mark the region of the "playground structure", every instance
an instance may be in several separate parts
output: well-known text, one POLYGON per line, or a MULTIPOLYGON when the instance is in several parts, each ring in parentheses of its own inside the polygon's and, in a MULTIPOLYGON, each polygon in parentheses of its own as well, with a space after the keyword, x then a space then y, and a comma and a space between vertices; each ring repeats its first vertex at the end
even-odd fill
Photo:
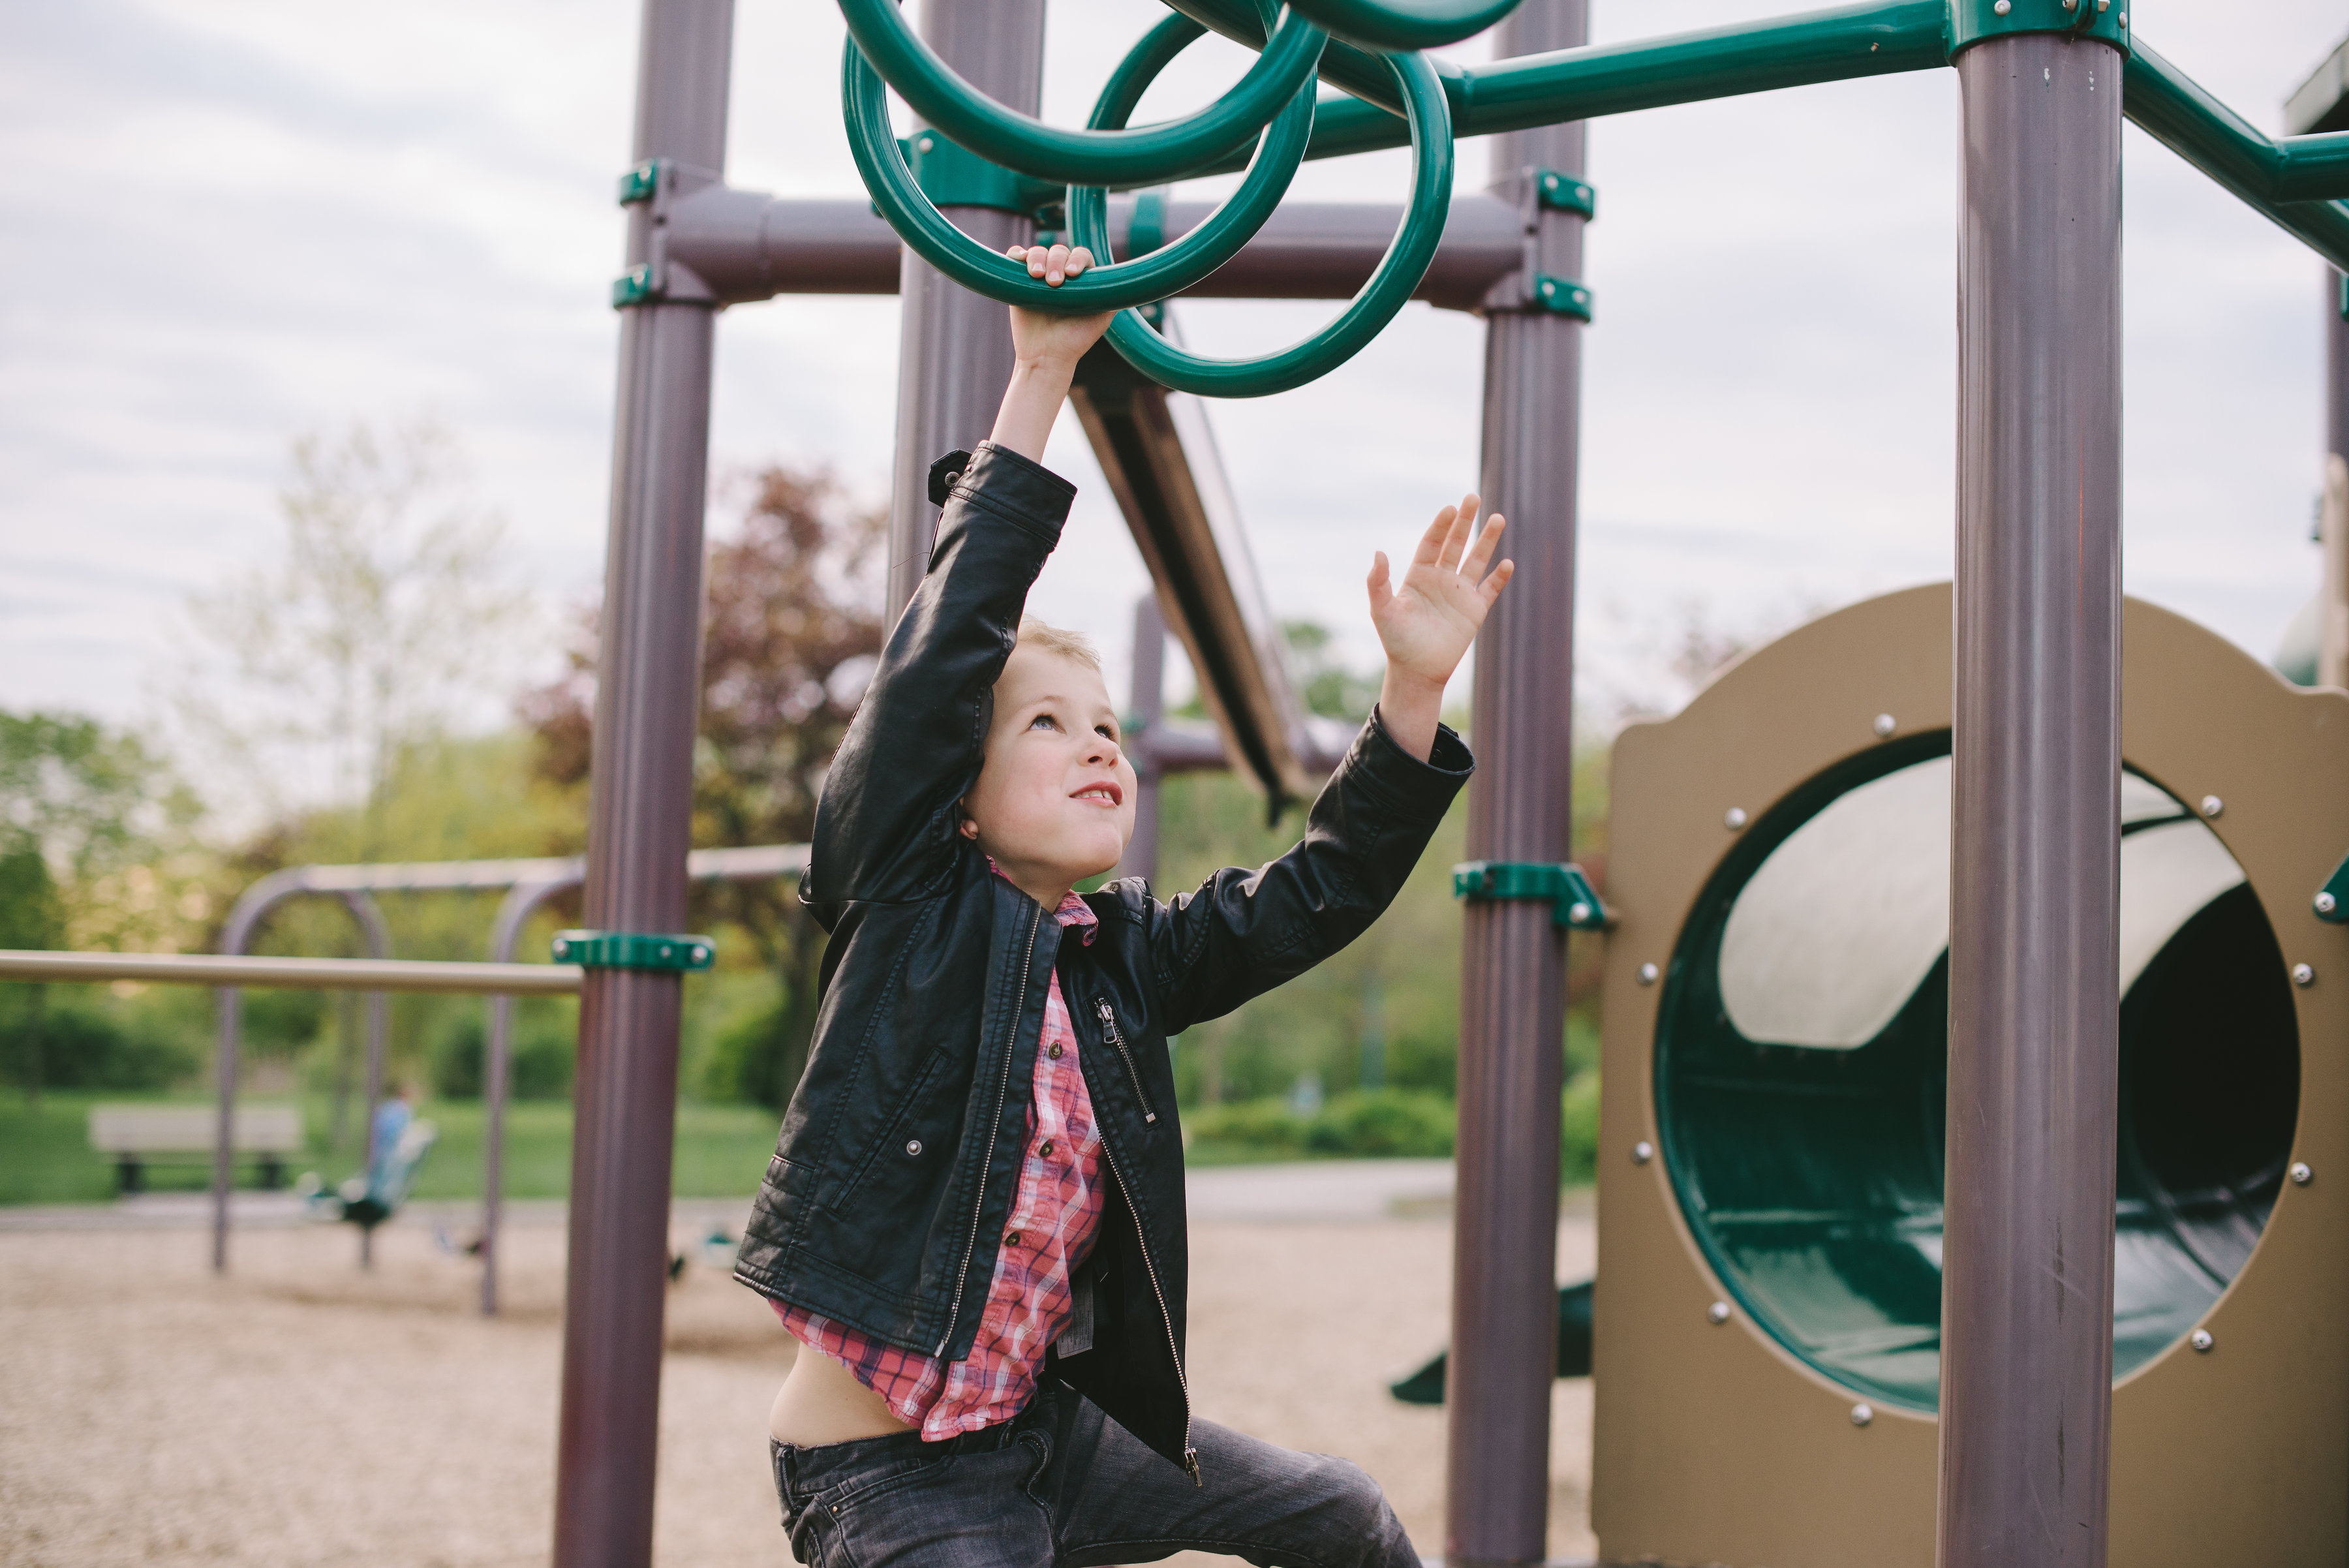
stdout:
MULTIPOLYGON (((1298 0, 1287 9, 1184 0, 1110 79, 1086 133, 1037 126, 1042 0, 928 0, 917 40, 886 0, 843 0, 849 136, 875 202, 777 201, 723 184, 731 0, 646 0, 628 223, 610 535, 580 964, 423 967, 279 959, 182 973, 582 995, 554 1555, 561 1568, 648 1562, 685 909, 712 338, 717 308, 789 292, 899 292, 904 317, 889 592, 902 607, 929 555, 928 462, 984 435, 1010 359, 999 301, 1123 313, 1081 378, 1077 407, 1236 762, 1277 802, 1302 789, 1312 753, 1252 601, 1194 396, 1268 394, 1330 369, 1415 296, 1488 320, 1482 493, 1510 518, 1519 579, 1480 639, 1468 854, 1489 867, 1466 903, 1446 1561, 1458 1565, 1539 1562, 1545 1519, 1565 930, 1611 912, 1558 898, 1568 852, 1578 346, 1593 297, 1580 279, 1582 121, 1603 113, 1953 65, 1961 99, 1957 581, 1944 619, 1895 628, 1867 606, 1751 662, 1671 727, 1627 741, 1619 834, 1671 847, 1652 867, 1622 858, 1609 963, 1597 1516, 1604 1550, 1738 1563, 2103 1563, 2113 1498, 2143 1513, 2119 1536, 2127 1561, 2339 1562, 2349 1446, 2325 1311, 2340 1299, 2343 1224, 2327 1217, 2324 1149, 2340 1088, 2300 1052, 2285 1178, 2271 1181, 2282 1045, 2268 1041, 2234 1167, 2199 1186, 2155 1163, 2134 1198, 2168 1216, 2124 1233, 2186 1285, 2145 1295, 2114 1391, 2114 1168, 2124 1149, 2127 811, 2149 810, 2138 837, 2209 823, 2304 980, 2291 995, 2297 1041, 2338 1033, 2333 907, 2298 916, 2344 840, 2308 700, 2255 686, 2234 658, 2148 612, 2156 683, 2189 694, 2149 719, 2123 707, 2119 575, 2119 140, 2124 114, 2333 263, 2349 267, 2349 132, 2264 138, 2137 40, 2125 0, 1905 0, 1591 48, 1579 0, 1298 0), (1937 1234, 1860 1320, 1868 1346, 1832 1345, 1750 1234, 1708 1218, 1702 1039, 1671 1034, 1690 941, 1727 943, 1744 897, 1817 810, 1936 759, 1948 763, 1947 1145, 1913 1127, 1891 1206, 1945 1192, 1937 1234), (1185 293, 1352 298, 1323 333, 1256 361, 1205 362, 1162 337, 1138 309, 1185 293), (1205 27, 1262 51, 1232 94, 1181 122, 1120 130, 1152 75, 1205 27), (1279 204, 1298 160, 1410 143, 1415 169, 1404 208, 1279 204), (1049 232, 1120 258, 1050 292, 999 254, 1049 232), (2235 1440, 2251 1398, 2291 1407, 2209 1477, 2169 1486, 2180 1447, 2235 1440), (1243 190, 1214 212, 1140 187, 1247 163, 1243 190), (1459 135, 1498 136, 1490 192, 1452 197, 1451 149, 1459 135), (1498 20, 1497 63, 1468 69, 1417 53, 1498 20), (1840 649, 1833 711, 1780 683, 1826 647, 1840 649), (929 122, 901 149, 885 119, 885 79, 929 122), (1698 836, 1667 812, 1697 797, 1721 826, 1698 836), (1931 1373, 1920 1361, 1929 1297, 1939 1315, 1931 1373)), ((0 973, 166 976, 164 960, 75 965, 0 962, 0 973)), ((1853 1213, 1863 1243, 1890 1247, 1882 1213, 1853 1213)))
MULTIPOLYGON (((1593 1524, 1610 1558, 1733 1563, 1928 1563, 1934 1553, 1936 1407, 1947 1412, 1959 1271, 1960 965, 1964 929, 1953 920, 1951 836, 1952 595, 1942 584, 1862 602, 1807 625, 1737 664, 1671 721, 1627 729, 1615 745, 1604 1006, 1593 1524)), ((2349 816, 2335 784, 2349 763, 2349 694, 2292 689, 2240 650, 2167 610, 2125 603, 2116 940, 2101 957, 2121 996, 2106 1061, 2119 1178, 2111 1314, 2111 1559, 2132 1564, 2340 1563, 2349 1552, 2349 1350, 2327 1320, 2349 1272, 2349 1231, 2330 1197, 2349 1086, 2328 1044, 2349 1031, 2348 943, 2314 901, 2349 840, 2349 816)))

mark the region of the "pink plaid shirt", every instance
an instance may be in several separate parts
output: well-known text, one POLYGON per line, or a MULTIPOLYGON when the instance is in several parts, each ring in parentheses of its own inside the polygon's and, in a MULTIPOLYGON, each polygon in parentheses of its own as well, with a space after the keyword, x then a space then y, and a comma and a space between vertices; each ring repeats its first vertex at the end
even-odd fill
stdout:
MULTIPOLYGON (((1050 981, 1032 1079, 1027 1144, 1007 1228, 968 1356, 951 1364, 878 1342, 828 1319, 779 1301, 771 1303, 789 1331, 806 1345, 845 1366, 901 1418, 917 1427, 924 1440, 936 1441, 1010 1420, 1030 1402, 1046 1350, 1066 1326, 1071 1313, 1071 1276, 1091 1250, 1104 1204, 1100 1178, 1100 1137, 1076 1053, 1077 1044, 1056 973, 1050 981)), ((1092 941, 1097 919, 1073 892, 1054 911, 1060 926, 1081 929, 1084 942, 1092 941)))

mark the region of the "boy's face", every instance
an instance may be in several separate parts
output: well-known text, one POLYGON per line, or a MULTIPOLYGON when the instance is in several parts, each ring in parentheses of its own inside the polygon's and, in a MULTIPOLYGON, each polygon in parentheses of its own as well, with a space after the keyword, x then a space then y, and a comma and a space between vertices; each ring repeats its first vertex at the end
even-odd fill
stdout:
POLYGON ((966 828, 1024 891, 1070 884, 1113 869, 1133 829, 1137 779, 1121 744, 1120 722, 1100 673, 1079 660, 1029 646, 1014 649, 994 690, 994 708, 979 778, 965 799, 966 828))

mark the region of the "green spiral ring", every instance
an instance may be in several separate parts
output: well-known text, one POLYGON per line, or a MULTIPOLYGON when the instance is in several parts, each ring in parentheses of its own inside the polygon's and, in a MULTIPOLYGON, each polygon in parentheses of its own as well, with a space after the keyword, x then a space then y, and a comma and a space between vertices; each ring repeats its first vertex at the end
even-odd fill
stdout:
MULTIPOLYGON (((843 52, 843 109, 852 153, 877 208, 911 248, 956 283, 1002 303, 1061 314, 1087 314, 1145 304, 1179 293, 1205 278, 1240 249, 1277 207, 1300 163, 1311 130, 1315 82, 1309 74, 1265 130, 1241 187, 1210 218, 1174 244, 1127 263, 1092 268, 1055 288, 1030 276, 1025 265, 978 244, 944 218, 916 182, 890 127, 882 79, 851 36, 843 52)), ((1132 57, 1166 61, 1174 38, 1186 44, 1204 31, 1184 17, 1163 21, 1133 52, 1132 57)), ((1112 86, 1133 74, 1122 67, 1112 86)))
MULTIPOLYGON (((1108 340, 1129 363, 1164 386, 1199 395, 1229 398, 1269 395, 1302 385, 1343 364, 1377 335, 1408 300, 1433 259, 1448 214, 1454 168, 1454 143, 1448 105, 1436 73, 1423 57, 1414 53, 1383 56, 1403 94, 1412 134, 1414 181, 1405 215, 1377 269, 1341 314, 1317 333, 1273 354, 1248 359, 1216 359, 1185 353, 1152 328, 1135 310, 1123 308, 1109 328, 1108 340)), ((1072 238, 1102 255, 1110 254, 1105 203, 1099 192, 1071 192, 1072 238)), ((1111 106, 1107 92, 1096 119, 1111 106)), ((1114 118, 1131 111, 1131 99, 1114 118)))
POLYGON ((1229 153, 1264 128, 1301 88, 1310 93, 1327 35, 1294 9, 1281 15, 1266 46, 1238 83, 1215 103, 1184 119, 1132 130, 1077 131, 1051 126, 989 99, 961 78, 907 26, 895 0, 839 0, 850 36, 888 84, 924 119, 959 145, 1013 171, 1060 182, 1141 185, 1176 178, 1229 153))

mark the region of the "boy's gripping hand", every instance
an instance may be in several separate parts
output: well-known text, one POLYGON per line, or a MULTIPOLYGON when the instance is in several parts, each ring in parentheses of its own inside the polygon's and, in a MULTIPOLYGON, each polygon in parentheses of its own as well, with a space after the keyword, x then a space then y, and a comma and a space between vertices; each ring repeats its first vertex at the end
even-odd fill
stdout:
POLYGON ((1506 559, 1485 572, 1506 523, 1495 514, 1470 542, 1481 501, 1473 493, 1440 511, 1420 542, 1399 587, 1392 583, 1385 553, 1377 552, 1368 582, 1371 615, 1388 658, 1378 712, 1388 735, 1404 750, 1424 760, 1433 753, 1445 685, 1481 628, 1486 613, 1514 573, 1514 563, 1506 559))
MULTIPOLYGON (((1081 316, 1035 311, 1013 306, 1009 311, 1016 363, 990 440, 1033 461, 1040 462, 1044 446, 1072 379, 1077 362, 1106 329, 1114 313, 1081 316)), ((1066 278, 1080 275, 1093 261, 1088 249, 1056 245, 1010 246, 1006 253, 1013 261, 1025 261, 1030 276, 1057 288, 1066 278)))

